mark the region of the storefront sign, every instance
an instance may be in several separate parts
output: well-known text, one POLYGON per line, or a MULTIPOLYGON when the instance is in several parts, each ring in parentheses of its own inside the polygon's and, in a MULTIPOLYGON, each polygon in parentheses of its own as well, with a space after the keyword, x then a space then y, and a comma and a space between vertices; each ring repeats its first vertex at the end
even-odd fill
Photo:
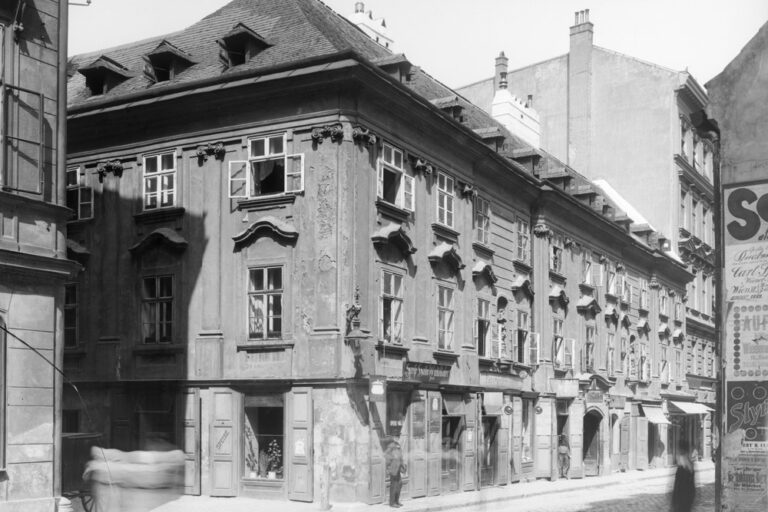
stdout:
POLYGON ((451 366, 428 363, 414 362, 404 362, 404 372, 403 376, 404 380, 409 380, 427 383, 445 383, 449 378, 451 366))
POLYGON ((382 377, 371 377, 369 385, 369 400, 372 402, 386 402, 386 379, 382 377))
POLYGON ((725 310, 723 348, 726 365, 724 369, 725 391, 723 411, 726 429, 721 443, 722 459, 722 509, 727 511, 764 512, 768 509, 768 213, 768 182, 730 187, 724 191, 724 217, 725 267, 723 276, 724 312, 725 310))
POLYGON ((602 403, 604 399, 604 394, 602 391, 594 390, 588 390, 585 394, 585 401, 588 403, 602 403))

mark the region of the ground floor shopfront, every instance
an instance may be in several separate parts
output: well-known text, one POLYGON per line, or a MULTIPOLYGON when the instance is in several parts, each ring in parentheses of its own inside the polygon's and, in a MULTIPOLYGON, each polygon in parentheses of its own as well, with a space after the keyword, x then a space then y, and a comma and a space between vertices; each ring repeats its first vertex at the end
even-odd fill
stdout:
MULTIPOLYGON (((570 449, 569 478, 587 477, 672 463, 667 446, 673 433, 702 427, 701 418, 684 415, 679 428, 677 415, 670 415, 663 402, 647 403, 592 390, 568 398, 517 390, 508 391, 371 379, 323 383, 267 382, 230 382, 222 384, 162 383, 124 384, 83 391, 106 446, 127 450, 179 446, 186 454, 185 493, 215 496, 244 496, 305 501, 322 501, 326 492, 331 502, 356 501, 379 503, 387 501, 389 480, 383 455, 391 438, 399 441, 404 455, 403 499, 412 499, 546 478, 558 479, 557 440, 566 439, 570 449)), ((65 396, 64 410, 77 406, 72 397, 65 396)))

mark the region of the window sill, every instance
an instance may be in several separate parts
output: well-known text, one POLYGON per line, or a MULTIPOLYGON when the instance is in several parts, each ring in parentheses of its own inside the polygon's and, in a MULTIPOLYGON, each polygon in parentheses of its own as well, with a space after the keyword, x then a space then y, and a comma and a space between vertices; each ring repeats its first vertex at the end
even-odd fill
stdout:
POLYGON ((533 366, 525 363, 515 362, 517 361, 512 361, 512 365, 515 370, 520 371, 520 370, 525 371, 529 374, 533 371, 533 366))
POLYGON ((644 313, 647 315, 649 314, 650 310, 647 306, 638 306, 638 312, 643 313, 644 313))
POLYGON ((475 251, 489 258, 493 256, 495 251, 487 245, 478 241, 474 241, 472 245, 475 251))
POLYGON ((237 202, 237 209, 241 211, 245 210, 248 211, 262 210, 280 207, 284 207, 295 202, 297 193, 286 193, 285 194, 273 195, 243 199, 239 199, 237 202))
POLYGON ((436 235, 457 243, 460 233, 452 228, 440 223, 436 222, 432 223, 432 227, 433 231, 436 235))
POLYGON ((562 274, 554 270, 549 269, 549 277, 552 282, 562 285, 565 285, 566 281, 566 277, 562 274))
POLYGON ((499 361, 499 360, 494 358, 482 356, 478 356, 478 362, 481 369, 486 368, 490 368, 496 365, 499 361))
POLYGON ((82 226, 86 226, 94 222, 94 217, 89 218, 81 219, 72 219, 67 221, 67 225, 68 229, 72 229, 72 228, 76 229, 82 226))
POLYGON ((618 300, 618 296, 612 293, 608 292, 606 292, 605 295, 605 299, 613 302, 617 302, 618 300))
POLYGON ((383 340, 379 340, 376 344, 376 350, 382 353, 390 353, 394 355, 405 355, 409 352, 410 348, 402 345, 403 344, 390 343, 383 340))
POLYGON ((378 213, 398 222, 403 223, 408 221, 411 216, 411 212, 398 206, 378 198, 375 203, 378 213))
POLYGON ((276 339, 274 340, 261 341, 253 342, 255 341, 238 342, 236 346, 238 351, 258 351, 262 350, 264 351, 285 349, 292 348, 295 343, 291 340, 286 340, 276 339))
POLYGON ((518 272, 525 273, 530 275, 532 271, 532 267, 529 263, 519 259, 516 257, 513 261, 513 265, 518 272))
POLYGON ((458 353, 441 349, 433 351, 433 357, 437 360, 441 360, 453 362, 457 361, 460 355, 458 353))
POLYGON ((171 207, 167 208, 160 208, 138 213, 133 216, 136 223, 144 223, 159 222, 173 220, 183 216, 185 212, 185 208, 181 207, 171 207))
POLYGON ((185 345, 177 344, 161 344, 144 344, 135 346, 133 349, 133 354, 144 354, 167 353, 181 353, 185 351, 186 347, 185 345))

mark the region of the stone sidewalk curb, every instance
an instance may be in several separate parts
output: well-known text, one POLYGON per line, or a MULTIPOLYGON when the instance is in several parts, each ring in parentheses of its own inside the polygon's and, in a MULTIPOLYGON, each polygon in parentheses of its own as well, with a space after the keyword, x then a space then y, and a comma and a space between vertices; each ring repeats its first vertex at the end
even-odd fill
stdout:
MULTIPOLYGON (((620 473, 619 476, 613 474, 602 478, 594 479, 595 483, 585 483, 589 481, 585 478, 568 480, 579 484, 546 489, 545 483, 556 483, 543 480, 533 482, 535 483, 542 482, 541 488, 531 490, 519 489, 523 492, 512 492, 503 496, 488 497, 484 499, 482 495, 483 491, 479 491, 474 495, 466 494, 467 499, 460 499, 448 504, 438 504, 418 503, 422 498, 417 501, 410 500, 404 504, 403 512, 439 512, 467 507, 473 505, 489 505, 538 496, 571 492, 587 489, 598 489, 608 487, 622 481, 627 473, 620 473)), ((644 471, 632 471, 636 481, 644 481, 656 479, 669 479, 675 472, 675 467, 644 471)), ((330 510, 337 512, 358 512, 369 510, 389 509, 389 505, 383 504, 362 508, 358 506, 344 507, 348 504, 336 504, 330 510)), ((695 473, 714 472, 715 468, 711 463, 702 467, 695 468, 695 473)), ((494 491, 504 489, 505 487, 487 489, 494 491)))

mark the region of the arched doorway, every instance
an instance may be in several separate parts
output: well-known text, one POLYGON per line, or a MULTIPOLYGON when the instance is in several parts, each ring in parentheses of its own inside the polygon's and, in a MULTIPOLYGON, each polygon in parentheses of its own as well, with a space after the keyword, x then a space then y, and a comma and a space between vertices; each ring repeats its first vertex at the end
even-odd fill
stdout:
POLYGON ((585 476, 597 476, 600 470, 601 448, 601 424, 603 417, 599 411, 592 409, 585 414, 583 422, 583 464, 585 476))

